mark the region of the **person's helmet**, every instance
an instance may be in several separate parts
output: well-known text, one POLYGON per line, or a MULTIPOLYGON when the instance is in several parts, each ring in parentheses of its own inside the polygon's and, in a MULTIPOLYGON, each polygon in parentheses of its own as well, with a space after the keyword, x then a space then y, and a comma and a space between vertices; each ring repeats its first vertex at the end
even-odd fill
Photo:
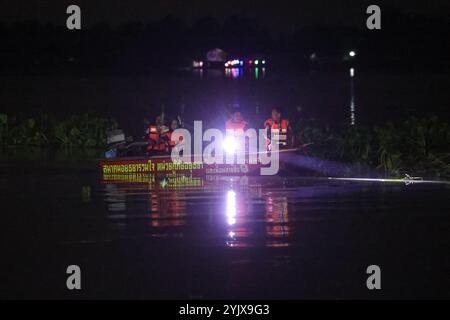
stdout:
POLYGON ((279 113, 281 113, 281 109, 279 107, 275 106, 271 108, 271 111, 275 111, 279 113))
POLYGON ((237 112, 242 112, 242 111, 240 107, 239 103, 234 103, 229 107, 229 111, 231 115, 232 115, 237 112))

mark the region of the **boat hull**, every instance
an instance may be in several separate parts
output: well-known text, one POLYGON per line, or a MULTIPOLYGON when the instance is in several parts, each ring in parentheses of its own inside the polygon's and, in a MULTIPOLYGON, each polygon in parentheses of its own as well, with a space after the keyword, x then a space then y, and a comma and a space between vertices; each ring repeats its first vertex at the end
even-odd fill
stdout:
MULTIPOLYGON (((217 176, 254 176, 261 175, 261 169, 265 167, 270 167, 270 164, 264 165, 260 163, 232 164, 207 164, 203 162, 174 163, 169 155, 164 155, 160 156, 138 157, 107 159, 99 161, 100 170, 104 181, 122 181, 126 180, 143 181, 147 181, 153 177, 172 175, 182 175, 194 177, 217 176)), ((284 168, 284 162, 298 150, 296 149, 283 150, 279 153, 279 157, 281 172, 284 168)))
POLYGON ((195 175, 215 174, 224 175, 238 175, 259 174, 260 170, 264 165, 259 164, 217 164, 209 165, 202 162, 178 163, 174 163, 170 157, 150 157, 146 158, 134 158, 110 159, 100 160, 99 164, 102 174, 107 175, 132 174, 151 174, 155 175, 179 173, 189 173, 195 175))

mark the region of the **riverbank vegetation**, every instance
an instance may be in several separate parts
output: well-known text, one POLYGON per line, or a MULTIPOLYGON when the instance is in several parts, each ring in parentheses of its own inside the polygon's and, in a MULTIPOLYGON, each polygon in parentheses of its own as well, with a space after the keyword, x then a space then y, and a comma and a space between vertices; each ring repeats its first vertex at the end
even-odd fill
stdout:
MULTIPOLYGON (((304 151, 307 156, 320 160, 328 160, 348 166, 350 172, 355 168, 369 168, 390 176, 400 176, 406 173, 413 175, 441 178, 450 178, 450 124, 434 116, 420 119, 412 117, 399 123, 388 123, 384 125, 368 127, 357 126, 336 128, 329 127, 310 121, 300 123, 295 132, 298 141, 302 143, 314 143, 304 151)), ((50 150, 65 151, 71 154, 86 155, 92 154, 101 155, 106 146, 106 133, 110 130, 118 127, 118 123, 113 119, 86 114, 70 116, 64 119, 57 119, 47 115, 34 116, 0 114, 0 153, 10 153, 12 148, 20 148, 42 154, 50 150)))
POLYGON ((87 149, 104 148, 106 145, 106 134, 109 130, 117 128, 117 122, 112 119, 95 116, 89 114, 75 115, 62 119, 57 119, 48 115, 30 116, 24 114, 14 115, 0 114, 0 144, 3 148, 8 147, 17 147, 21 146, 57 149, 87 149))
POLYGON ((308 155, 321 159, 331 160, 353 165, 355 167, 377 169, 387 175, 400 176, 407 174, 441 178, 450 178, 450 127, 448 123, 434 116, 419 119, 413 117, 398 123, 388 123, 382 126, 364 127, 355 126, 337 129, 332 129, 312 123, 306 123, 297 131, 297 138, 304 143, 313 142, 313 146, 307 150, 308 155))

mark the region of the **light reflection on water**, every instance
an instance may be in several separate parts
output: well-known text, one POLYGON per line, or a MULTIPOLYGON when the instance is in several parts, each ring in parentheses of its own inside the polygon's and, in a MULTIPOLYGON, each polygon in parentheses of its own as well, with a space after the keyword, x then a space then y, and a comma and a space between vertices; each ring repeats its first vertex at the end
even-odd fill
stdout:
POLYGON ((244 78, 252 80, 264 80, 266 77, 266 67, 261 67, 247 68, 237 67, 235 68, 225 68, 224 70, 216 69, 199 69, 197 68, 192 70, 193 76, 197 78, 223 78, 223 77, 235 80, 244 78))
POLYGON ((183 181, 187 184, 182 186, 160 181, 153 183, 113 183, 109 182, 104 184, 104 201, 107 207, 111 229, 127 234, 131 233, 135 236, 176 238, 181 237, 191 237, 203 239, 205 244, 221 244, 230 247, 244 247, 256 245, 271 246, 288 246, 290 231, 288 214, 289 200, 287 195, 290 190, 283 185, 283 179, 277 179, 275 185, 266 184, 256 178, 242 177, 230 178, 226 176, 218 179, 204 180, 202 185, 189 179, 183 181), (148 226, 144 231, 142 223, 148 226))
MULTIPOLYGON (((0 193, 8 206, 2 208, 2 237, 7 240, 4 263, 10 264, 6 270, 17 279, 23 279, 19 294, 32 288, 40 297, 44 282, 55 289, 61 285, 60 278, 52 275, 63 273, 69 263, 80 263, 90 275, 91 294, 96 297, 201 297, 273 298, 312 297, 340 298, 350 295, 357 297, 367 292, 363 278, 361 291, 354 286, 355 273, 365 275, 365 267, 374 261, 389 267, 401 278, 396 290, 402 297, 415 275, 437 271, 413 288, 416 295, 428 294, 448 297, 448 284, 442 281, 448 273, 449 186, 445 185, 413 185, 331 181, 326 179, 298 177, 235 177, 207 176, 202 178, 186 176, 169 176, 163 179, 142 175, 100 176, 97 172, 78 170, 28 170, 22 172, 18 166, 13 168, 0 177, 0 193), (39 281, 29 274, 28 270, 39 270, 39 281), (83 190, 91 190, 90 197, 82 197, 83 190), (437 287, 430 289, 430 283, 437 287)), ((18 284, 14 283, 8 289, 14 290, 18 284)), ((63 285, 61 294, 68 293, 63 285)), ((54 297, 61 297, 58 290, 54 297)))
POLYGON ((288 224, 289 220, 288 209, 288 202, 287 197, 273 197, 270 193, 266 198, 266 212, 267 220, 266 233, 271 239, 270 246, 284 246, 289 244, 282 240, 289 237, 290 228, 288 224))
POLYGON ((236 224, 236 215, 237 211, 236 206, 236 194, 233 190, 229 190, 227 193, 227 201, 226 205, 227 205, 226 213, 228 224, 231 226, 235 224, 236 224))
POLYGON ((108 224, 112 233, 107 234, 110 239, 121 238, 156 238, 171 241, 182 239, 181 245, 237 248, 254 247, 288 247, 301 245, 304 224, 322 223, 328 219, 330 211, 336 216, 350 213, 354 216, 369 212, 378 213, 380 206, 388 211, 397 206, 410 207, 410 196, 402 191, 421 192, 417 187, 407 189, 402 185, 358 184, 332 183, 320 178, 281 177, 230 177, 216 176, 206 177, 172 176, 160 179, 152 178, 145 180, 140 179, 129 181, 103 181, 103 201, 106 205, 108 224), (387 195, 394 197, 394 207, 389 203, 387 195))
POLYGON ((356 124, 356 117, 355 98, 355 93, 354 82, 355 70, 356 69, 352 68, 350 70, 350 125, 352 125, 352 126, 356 124))

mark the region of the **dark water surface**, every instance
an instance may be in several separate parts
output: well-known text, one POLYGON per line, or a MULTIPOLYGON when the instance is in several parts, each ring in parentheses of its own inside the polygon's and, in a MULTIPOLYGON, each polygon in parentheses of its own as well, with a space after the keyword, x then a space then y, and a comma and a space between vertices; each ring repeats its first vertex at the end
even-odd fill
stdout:
POLYGON ((126 181, 103 182, 96 169, 68 169, 9 164, 1 168, 0 180, 2 241, 0 298, 316 298, 450 298, 450 190, 448 185, 414 185, 332 182, 317 178, 288 177, 208 178, 176 177, 151 180, 146 177, 132 176, 126 181), (66 290, 66 267, 72 264, 80 265, 82 272, 82 290, 77 292, 66 290), (366 289, 366 267, 373 264, 380 265, 382 273, 382 290, 375 292, 366 289))
POLYGON ((448 104, 450 97, 448 86, 450 76, 446 74, 422 73, 378 74, 355 68, 355 75, 352 79, 348 69, 331 72, 317 72, 310 70, 276 71, 269 67, 258 70, 209 70, 190 72, 171 72, 138 76, 20 76, 0 76, 0 98, 4 112, 15 113, 19 110, 35 114, 46 113, 62 117, 87 111, 116 118, 120 124, 128 133, 140 136, 144 130, 144 119, 152 121, 164 106, 167 116, 174 117, 184 109, 183 116, 187 122, 202 120, 210 127, 222 127, 228 116, 227 110, 231 105, 239 104, 248 119, 257 128, 269 115, 272 107, 277 106, 282 108, 295 125, 301 119, 316 119, 320 124, 348 125, 354 120, 358 124, 384 123, 388 121, 405 119, 412 115, 424 116, 430 113, 437 114, 443 119, 448 119, 448 104))

